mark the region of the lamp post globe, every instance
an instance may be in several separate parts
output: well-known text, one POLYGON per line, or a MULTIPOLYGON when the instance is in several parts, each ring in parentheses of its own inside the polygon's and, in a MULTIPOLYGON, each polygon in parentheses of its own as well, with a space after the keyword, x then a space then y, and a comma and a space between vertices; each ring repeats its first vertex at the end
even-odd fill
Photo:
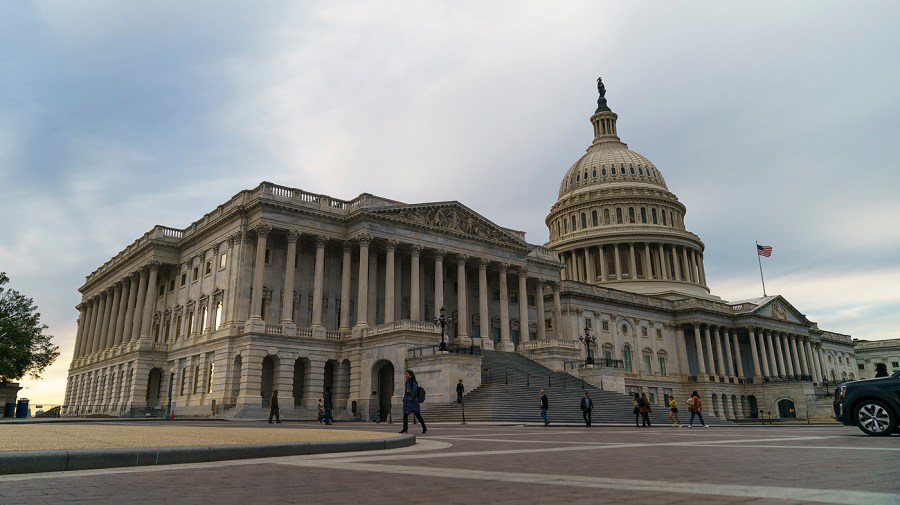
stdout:
POLYGON ((440 307, 440 316, 436 317, 433 323, 441 328, 441 340, 439 348, 440 352, 447 352, 447 344, 445 341, 445 327, 452 325, 452 318, 446 316, 446 311, 444 307, 440 307))
POLYGON ((589 328, 585 327, 585 333, 583 336, 579 336, 579 340, 585 344, 587 352, 586 361, 586 365, 594 365, 593 350, 592 351, 593 345, 596 341, 596 337, 589 334, 589 328))

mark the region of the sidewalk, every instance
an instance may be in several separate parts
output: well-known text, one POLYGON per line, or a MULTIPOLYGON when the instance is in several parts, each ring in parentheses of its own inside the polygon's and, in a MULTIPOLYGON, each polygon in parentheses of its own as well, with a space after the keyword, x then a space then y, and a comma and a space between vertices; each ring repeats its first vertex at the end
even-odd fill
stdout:
POLYGON ((0 424, 0 474, 46 472, 132 466, 203 462, 237 459, 388 449, 415 445, 415 436, 337 428, 327 429, 304 428, 295 423, 286 422, 279 425, 262 425, 250 427, 245 423, 217 422, 210 426, 198 426, 194 423, 133 423, 117 422, 41 423, 0 424))

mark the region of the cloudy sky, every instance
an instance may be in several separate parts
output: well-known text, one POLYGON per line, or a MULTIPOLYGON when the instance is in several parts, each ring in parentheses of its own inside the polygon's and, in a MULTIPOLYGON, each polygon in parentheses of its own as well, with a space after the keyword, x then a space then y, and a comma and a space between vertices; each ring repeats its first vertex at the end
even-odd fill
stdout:
POLYGON ((63 354, 41 381, 24 380, 22 395, 40 403, 60 402, 73 349, 79 292, 84 277, 156 224, 182 228, 244 189, 265 180, 349 200, 364 191, 404 202, 457 200, 503 226, 526 231, 531 244, 547 241, 544 217, 555 200, 562 175, 593 140, 589 118, 596 106, 596 77, 603 76, 622 140, 654 162, 688 210, 685 224, 705 242, 707 278, 714 294, 731 301, 762 295, 754 241, 775 247, 773 256, 763 260, 767 294, 781 294, 822 328, 866 339, 900 338, 900 169, 900 30, 900 2, 606 2, 446 1, 375 2, 57 1, 0 3, 0 270, 8 273, 11 287, 33 298, 63 354))

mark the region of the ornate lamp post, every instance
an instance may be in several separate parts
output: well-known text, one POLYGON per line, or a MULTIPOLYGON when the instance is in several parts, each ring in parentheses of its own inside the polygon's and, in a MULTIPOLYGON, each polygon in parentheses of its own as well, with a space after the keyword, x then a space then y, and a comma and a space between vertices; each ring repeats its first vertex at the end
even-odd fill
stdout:
POLYGON ((444 307, 441 307, 439 317, 435 317, 434 322, 435 326, 440 326, 441 330, 441 336, 440 351, 443 352, 447 351, 447 345, 445 341, 445 335, 444 328, 448 326, 452 325, 452 317, 446 317, 446 311, 444 307))
POLYGON ((579 336, 579 340, 585 344, 587 349, 586 365, 594 365, 593 353, 592 349, 593 345, 596 341, 596 337, 589 334, 589 328, 585 327, 585 333, 583 336, 579 336))

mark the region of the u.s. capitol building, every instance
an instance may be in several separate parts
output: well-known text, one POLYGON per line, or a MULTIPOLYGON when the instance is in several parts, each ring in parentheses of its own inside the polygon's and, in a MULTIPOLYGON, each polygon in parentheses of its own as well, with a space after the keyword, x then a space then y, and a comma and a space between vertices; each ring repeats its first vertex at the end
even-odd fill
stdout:
POLYGON ((546 219, 550 240, 543 246, 527 243, 523 232, 501 227, 459 202, 405 203, 365 193, 349 201, 265 182, 240 192, 186 228, 154 227, 89 275, 82 287, 76 343, 65 396, 68 414, 145 415, 175 409, 179 415, 258 415, 275 389, 283 410, 311 418, 325 387, 332 387, 336 418, 370 419, 376 411, 399 410, 404 369, 413 365, 432 402, 451 401, 456 380, 462 377, 470 391, 482 381, 478 348, 517 353, 620 393, 645 392, 656 405, 698 389, 708 412, 724 419, 745 419, 764 411, 780 417, 829 417, 825 384, 856 378, 851 337, 822 330, 780 295, 729 303, 710 293, 704 267, 704 243, 684 226, 686 208, 668 188, 660 169, 620 140, 616 127, 617 115, 607 106, 604 87, 598 80, 599 104, 590 119, 594 138, 587 150, 562 176, 558 197, 546 219), (442 307, 449 325, 434 324, 442 307), (439 352, 442 338, 453 352, 439 352))

